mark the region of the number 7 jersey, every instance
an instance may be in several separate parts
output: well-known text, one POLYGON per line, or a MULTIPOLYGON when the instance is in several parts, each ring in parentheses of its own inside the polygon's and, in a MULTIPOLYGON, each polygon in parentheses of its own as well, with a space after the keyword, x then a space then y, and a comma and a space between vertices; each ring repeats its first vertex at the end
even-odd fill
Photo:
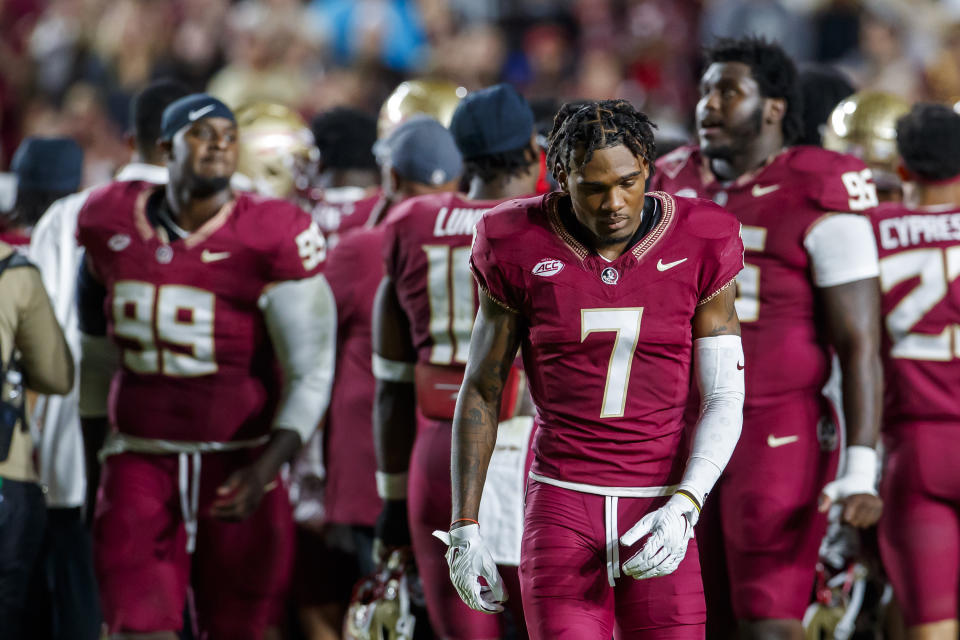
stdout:
POLYGON ((109 400, 110 421, 120 432, 141 437, 189 441, 227 441, 254 438, 268 433, 278 399, 280 375, 258 300, 270 283, 306 278, 318 273, 325 256, 324 239, 307 214, 288 202, 239 193, 212 218, 187 237, 170 243, 151 225, 146 212, 147 199, 157 193, 157 186, 139 182, 122 182, 109 185, 93 193, 79 214, 77 237, 95 274, 107 290, 104 310, 108 334, 121 350, 121 366, 114 379, 109 400))
POLYGON ((562 224, 557 207, 569 198, 555 192, 541 197, 510 201, 488 212, 478 225, 470 262, 480 288, 499 304, 521 316, 523 361, 538 414, 532 471, 554 479, 603 486, 664 486, 678 482, 686 462, 684 410, 689 395, 692 352, 692 319, 698 307, 732 284, 744 261, 737 219, 711 202, 648 192, 662 210, 661 219, 638 244, 611 263, 579 243, 562 224))

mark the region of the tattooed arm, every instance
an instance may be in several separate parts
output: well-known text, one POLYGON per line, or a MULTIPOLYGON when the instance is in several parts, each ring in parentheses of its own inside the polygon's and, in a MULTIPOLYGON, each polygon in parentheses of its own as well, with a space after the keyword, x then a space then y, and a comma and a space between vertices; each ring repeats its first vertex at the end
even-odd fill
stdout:
POLYGON ((694 339, 723 335, 733 335, 740 336, 740 326, 735 307, 736 286, 729 286, 707 302, 698 307, 692 321, 694 339))
POLYGON ((520 344, 522 319, 519 315, 500 306, 481 291, 479 312, 472 333, 465 377, 459 395, 453 423, 452 464, 453 509, 452 521, 462 518, 477 519, 482 491, 490 458, 495 447, 502 390, 520 344))

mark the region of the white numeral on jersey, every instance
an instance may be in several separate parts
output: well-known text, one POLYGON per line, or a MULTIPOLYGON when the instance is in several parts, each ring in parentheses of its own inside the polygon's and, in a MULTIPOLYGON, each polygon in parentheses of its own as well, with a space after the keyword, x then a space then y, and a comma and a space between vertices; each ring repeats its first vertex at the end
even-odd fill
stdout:
POLYGON ((446 365, 457 363, 466 363, 471 332, 476 315, 475 298, 476 285, 469 268, 470 247, 457 247, 452 249, 446 245, 424 245, 423 249, 428 260, 428 297, 430 304, 430 320, 429 329, 433 343, 430 359, 431 364, 446 365))
POLYGON ((615 332, 616 335, 609 362, 600 418, 620 417, 624 415, 626 398, 634 352, 638 344, 643 307, 635 308, 605 309, 581 309, 581 343, 593 332, 615 332))
POLYGON ((949 285, 960 276, 960 245, 944 250, 934 248, 918 249, 893 255, 880 260, 880 277, 882 290, 886 293, 898 284, 919 276, 919 284, 898 303, 886 316, 885 323, 893 344, 891 357, 932 361, 946 361, 960 357, 960 325, 948 325, 937 335, 912 333, 913 329, 931 309, 941 302, 947 294, 949 285))
MULTIPOLYGON (((755 322, 759 316, 760 268, 745 261, 743 268, 736 278, 737 294, 735 305, 740 322, 755 322)), ((741 237, 746 251, 762 252, 765 248, 767 230, 761 227, 742 225, 741 230, 741 237)))
POLYGON ((115 336, 137 344, 139 348, 123 348, 123 364, 133 372, 183 377, 208 375, 218 371, 214 356, 214 313, 215 299, 213 294, 193 287, 178 285, 163 285, 158 288, 148 282, 134 281, 119 281, 114 286, 112 306, 115 336))
POLYGON ((308 228, 296 236, 295 240, 298 247, 299 255, 303 263, 304 269, 308 271, 312 270, 324 260, 326 256, 326 241, 315 221, 308 228))
POLYGON ((875 185, 872 181, 872 173, 870 169, 865 169, 859 172, 855 171, 847 172, 841 175, 841 179, 847 191, 850 198, 848 203, 851 211, 858 212, 878 206, 878 199, 875 185))

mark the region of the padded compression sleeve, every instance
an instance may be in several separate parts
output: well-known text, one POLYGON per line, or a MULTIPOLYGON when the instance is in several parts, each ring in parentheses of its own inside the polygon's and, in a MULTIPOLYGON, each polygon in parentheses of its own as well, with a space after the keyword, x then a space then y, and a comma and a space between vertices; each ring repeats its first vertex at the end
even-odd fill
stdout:
POLYGON ((302 444, 307 442, 328 409, 334 373, 337 322, 334 296, 324 276, 320 274, 305 279, 280 282, 272 286, 260 297, 258 304, 263 313, 271 340, 284 373, 284 390, 274 421, 273 428, 293 430, 300 435, 302 444))
POLYGON ((694 343, 695 368, 701 396, 700 415, 696 426, 691 454, 678 490, 689 492, 701 506, 730 459, 740 436, 743 420, 743 406, 745 397, 744 374, 744 360, 741 337, 733 335, 722 335, 697 339, 694 343))

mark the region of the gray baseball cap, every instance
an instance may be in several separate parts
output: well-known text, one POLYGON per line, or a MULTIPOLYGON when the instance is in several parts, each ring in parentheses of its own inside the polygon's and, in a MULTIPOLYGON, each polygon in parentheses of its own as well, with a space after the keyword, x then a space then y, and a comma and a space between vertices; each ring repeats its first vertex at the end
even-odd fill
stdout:
POLYGON ((425 115, 417 115, 400 124, 385 139, 377 141, 372 148, 379 164, 389 166, 397 172, 402 178, 429 185, 438 186, 459 177, 463 172, 463 159, 450 131, 439 122, 425 115))

